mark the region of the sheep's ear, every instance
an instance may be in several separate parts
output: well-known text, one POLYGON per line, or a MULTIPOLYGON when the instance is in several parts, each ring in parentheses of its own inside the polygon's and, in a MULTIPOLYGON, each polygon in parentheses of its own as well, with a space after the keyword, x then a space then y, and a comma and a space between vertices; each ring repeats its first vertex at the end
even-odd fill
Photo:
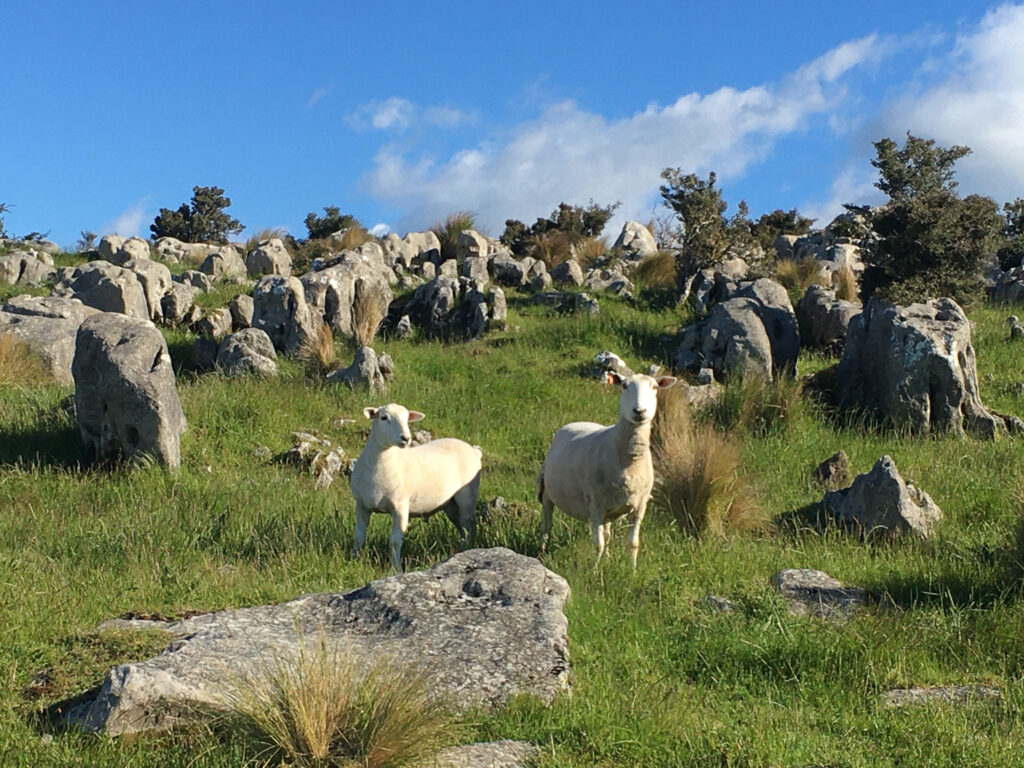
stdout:
POLYGON ((670 387, 676 384, 678 380, 676 377, 669 377, 661 377, 657 379, 657 385, 659 389, 665 389, 670 387))
POLYGON ((409 411, 409 415, 408 420, 411 423, 418 422, 424 419, 425 415, 423 413, 415 411, 409 411))
POLYGON ((363 413, 364 417, 370 420, 375 419, 379 409, 374 407, 367 407, 363 409, 363 413))
POLYGON ((624 380, 622 376, 617 373, 611 371, 607 371, 605 377, 605 383, 620 386, 624 386, 624 380))

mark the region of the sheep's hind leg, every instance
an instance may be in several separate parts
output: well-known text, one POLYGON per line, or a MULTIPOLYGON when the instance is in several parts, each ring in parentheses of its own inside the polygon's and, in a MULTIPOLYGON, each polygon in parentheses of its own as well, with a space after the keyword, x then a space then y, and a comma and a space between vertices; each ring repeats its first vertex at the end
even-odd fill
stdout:
POLYGON ((542 504, 542 509, 539 542, 539 552, 544 554, 546 547, 546 542, 549 536, 551 530, 554 505, 550 498, 544 493, 541 500, 542 504))
POLYGON ((472 481, 457 492, 446 510, 450 518, 462 536, 464 549, 475 545, 476 539, 476 508, 479 495, 480 473, 478 472, 472 481), (454 510, 450 509, 454 504, 454 510))
POLYGON ((593 541, 597 556, 595 563, 595 568, 600 562, 602 557, 605 553, 606 546, 605 535, 605 524, 602 517, 592 516, 590 521, 591 525, 593 541))

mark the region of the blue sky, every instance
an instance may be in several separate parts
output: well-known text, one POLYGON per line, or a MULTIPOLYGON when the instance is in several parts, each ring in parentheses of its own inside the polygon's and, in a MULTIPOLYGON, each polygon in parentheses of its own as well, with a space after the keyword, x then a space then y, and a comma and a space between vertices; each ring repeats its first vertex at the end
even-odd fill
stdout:
POLYGON ((4 34, 3 118, 0 122, 0 201, 12 206, 5 223, 14 235, 41 230, 62 245, 73 244, 81 230, 146 235, 156 211, 188 201, 193 185, 221 185, 233 202, 230 211, 252 231, 279 225, 302 237, 306 213, 334 204, 366 223, 402 232, 426 227, 454 210, 474 210, 487 233, 498 236, 507 217, 532 221, 560 203, 623 202, 618 218, 650 219, 663 167, 718 173, 727 201, 747 200, 753 214, 794 206, 826 223, 844 202, 874 202, 871 141, 911 132, 975 149, 958 167, 961 189, 1009 201, 1024 192, 1024 6, 966 2, 755 3, 295 2, 57 3, 7 3, 0 19, 4 34))

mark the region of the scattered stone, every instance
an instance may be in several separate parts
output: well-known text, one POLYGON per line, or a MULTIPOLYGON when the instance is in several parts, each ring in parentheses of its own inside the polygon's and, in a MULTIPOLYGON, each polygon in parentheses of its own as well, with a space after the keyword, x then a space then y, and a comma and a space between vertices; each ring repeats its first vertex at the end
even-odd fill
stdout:
POLYGON ((308 471, 315 477, 315 487, 319 490, 327 490, 341 471, 345 463, 345 451, 339 446, 334 446, 326 439, 314 434, 303 432, 293 432, 291 435, 294 445, 281 456, 282 460, 308 471))
POLYGON ((771 584, 789 604, 790 615, 837 619, 849 618, 855 609, 865 604, 865 591, 858 587, 846 587, 823 571, 808 569, 785 569, 772 576, 771 584))
POLYGON ((847 481, 849 469, 849 460, 845 451, 839 450, 817 466, 813 473, 813 477, 816 482, 827 487, 835 487, 847 481))
POLYGON ((712 611, 720 613, 732 613, 738 611, 738 606, 732 601, 726 598, 709 594, 703 598, 700 602, 704 607, 712 611))
POLYGON ((589 294, 582 292, 574 295, 572 306, 572 311, 581 314, 587 314, 591 316, 596 316, 600 314, 600 307, 596 299, 592 298, 589 294))
POLYGON ((72 371, 75 384, 75 399, 78 423, 87 449, 99 460, 117 457, 132 458, 141 454, 150 454, 171 470, 180 465, 180 437, 186 426, 166 343, 158 330, 148 320, 139 320, 112 313, 97 313, 83 321, 78 331, 72 371))
POLYGON ((276 352, 270 338, 264 331, 254 328, 246 328, 225 337, 216 354, 216 366, 229 376, 252 375, 271 377, 277 375, 276 352))
POLYGON ((490 280, 488 269, 488 261, 486 257, 481 256, 479 257, 469 257, 464 260, 461 265, 460 272, 461 276, 469 277, 469 279, 482 285, 486 285, 490 280))
POLYGON ((525 768, 532 763, 533 759, 539 751, 537 747, 527 742, 507 740, 452 747, 439 752, 431 768, 525 768))
POLYGON ((870 472, 858 476, 849 488, 827 492, 822 500, 822 505, 844 523, 855 526, 867 534, 910 533, 926 538, 932 535, 942 518, 942 512, 928 494, 902 479, 891 456, 885 455, 877 461, 870 472))
POLYGON ((393 364, 389 355, 383 354, 379 358, 373 349, 364 345, 357 350, 352 364, 346 368, 334 371, 325 377, 329 382, 348 385, 352 389, 359 387, 365 387, 382 390, 386 389, 387 382, 393 379, 393 364))
POLYGON ((566 581, 533 559, 502 548, 465 551, 425 571, 404 573, 381 579, 348 593, 308 595, 285 603, 201 615, 180 621, 115 620, 103 623, 104 628, 163 630, 175 639, 161 655, 149 660, 115 667, 98 690, 50 708, 51 715, 67 726, 113 735, 167 729, 190 722, 202 710, 222 705, 218 696, 230 682, 261 671, 269 662, 294 655, 309 642, 326 642, 366 658, 406 659, 422 664, 432 691, 463 709, 501 705, 511 697, 527 693, 547 701, 570 690, 569 652, 564 604, 570 593, 566 581))
POLYGON ((253 297, 245 294, 238 294, 231 299, 228 306, 231 315, 232 323, 232 330, 239 331, 251 327, 254 313, 254 302, 253 297))
POLYGON ((918 687, 903 689, 894 689, 879 695, 880 703, 887 708, 900 708, 938 704, 948 704, 958 706, 995 701, 1001 698, 1002 692, 997 688, 985 685, 958 685, 954 686, 918 687))
POLYGON ((601 380, 603 380, 608 372, 615 373, 626 378, 635 374, 624 362, 619 356, 610 351, 602 351, 595 356, 592 366, 588 370, 589 377, 601 380))

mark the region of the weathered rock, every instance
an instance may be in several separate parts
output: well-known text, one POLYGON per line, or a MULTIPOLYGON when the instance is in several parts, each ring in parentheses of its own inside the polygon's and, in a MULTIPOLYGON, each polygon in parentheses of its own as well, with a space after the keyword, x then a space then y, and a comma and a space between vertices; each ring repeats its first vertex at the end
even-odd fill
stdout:
POLYGON ((1024 267, 1018 266, 1000 274, 990 296, 994 302, 1015 303, 1024 301, 1024 267))
POLYGON ((303 469, 313 475, 316 489, 327 490, 345 466, 345 451, 339 446, 332 445, 330 441, 317 435, 305 432, 292 432, 293 447, 282 455, 280 459, 303 469))
POLYGON ((456 242, 456 258, 460 262, 467 258, 476 257, 481 257, 486 258, 489 254, 489 244, 486 238, 474 230, 471 229, 460 232, 456 242))
POLYGON ((257 247, 248 254, 245 260, 245 265, 248 275, 252 277, 260 277, 266 275, 277 275, 286 276, 291 275, 292 259, 280 238, 271 238, 259 243, 257 247))
POLYGON ((326 376, 327 380, 333 383, 344 384, 353 389, 360 387, 381 390, 386 389, 387 382, 393 379, 393 364, 389 356, 385 354, 378 357, 374 350, 367 346, 362 346, 357 350, 352 364, 346 368, 334 371, 326 376))
POLYGON ((703 598, 700 602, 705 608, 714 612, 727 614, 737 612, 738 606, 732 601, 723 597, 710 594, 703 598))
POLYGON ((170 272, 166 266, 148 258, 143 259, 130 259, 124 263, 124 267, 135 273, 144 293, 151 320, 158 322, 163 319, 162 299, 171 289, 174 284, 170 272))
POLYGON ((252 326, 253 315, 254 311, 254 301, 251 296, 244 294, 238 294, 231 299, 228 306, 232 320, 232 327, 234 331, 239 331, 252 326))
POLYGON ((151 252, 148 242, 138 237, 125 238, 115 235, 105 235, 101 240, 98 247, 99 258, 119 266, 125 266, 126 262, 136 259, 151 259, 151 252))
POLYGON ((835 299, 835 292, 818 285, 811 285, 798 303, 797 311, 801 329, 801 340, 805 345, 822 348, 831 351, 843 351, 845 345, 850 321, 863 310, 859 302, 852 302, 835 299))
POLYGON ((450 316, 459 302, 459 282, 443 277, 437 277, 416 289, 412 298, 406 307, 406 311, 416 326, 422 329, 426 336, 433 338, 442 338, 447 336, 450 330, 450 316))
POLYGON ((215 280, 236 276, 243 277, 247 274, 246 264, 236 250, 231 246, 222 246, 217 250, 209 253, 199 267, 198 271, 209 276, 215 280))
POLYGON ((600 306, 596 299, 584 292, 575 294, 569 294, 572 298, 572 311, 578 313, 593 316, 600 314, 600 306))
POLYGON ((328 266, 318 271, 311 271, 302 276, 301 281, 309 304, 335 332, 347 336, 354 336, 356 321, 356 305, 357 293, 367 302, 366 306, 375 305, 377 315, 384 317, 393 298, 389 282, 395 275, 384 265, 383 260, 353 251, 346 251, 331 260, 328 266))
POLYGON ((634 289, 632 282, 620 271, 613 269, 593 269, 586 274, 585 285, 592 291, 603 291, 615 294, 631 294, 634 289))
POLYGON ((618 249, 624 258, 637 261, 657 253, 658 249, 655 240, 649 229, 638 221, 626 221, 612 248, 618 249))
POLYGON ((868 534, 912 533, 925 538, 931 536, 942 519, 941 511, 928 494, 902 479, 892 458, 887 455, 877 461, 870 472, 858 476, 849 488, 827 492, 822 500, 822 505, 844 523, 854 526, 868 534))
POLYGON ((143 453, 153 456, 170 469, 180 465, 180 437, 186 427, 167 345, 159 331, 149 321, 130 318, 114 313, 97 313, 83 321, 77 333, 76 348, 72 369, 75 385, 76 413, 82 436, 88 450, 99 460, 117 457, 132 458, 143 453))
POLYGON ((988 411, 981 402, 970 324, 962 309, 953 300, 946 298, 905 306, 896 306, 874 299, 850 323, 846 349, 839 365, 836 387, 837 400, 843 409, 863 409, 881 421, 917 434, 949 431, 959 434, 966 432, 982 438, 991 438, 1007 431, 1006 419, 988 411))
POLYGON ((211 278, 204 273, 194 270, 187 270, 181 274, 172 276, 172 280, 195 288, 203 292, 210 292, 213 288, 213 282, 211 278))
POLYGON ((58 384, 73 384, 71 369, 78 327, 87 316, 96 312, 75 299, 48 297, 16 296, 7 301, 0 310, 0 335, 11 333, 42 360, 49 372, 58 384))
POLYGON ((191 350, 191 358, 194 370, 198 372, 210 372, 215 369, 219 346, 217 341, 207 336, 200 336, 194 340, 191 350))
POLYGON ((539 751, 537 747, 527 742, 507 740, 458 746, 445 749, 438 754, 431 768, 525 768, 533 763, 533 759, 539 751))
POLYGON ((1002 692, 997 688, 985 685, 956 685, 952 686, 918 687, 891 690, 879 695, 880 704, 887 708, 900 708, 938 704, 945 705, 962 706, 979 703, 993 702, 1001 698, 1002 692))
POLYGON ((773 374, 786 370, 795 372, 800 345, 800 338, 797 320, 787 290, 780 284, 765 277, 754 281, 740 282, 734 291, 729 295, 729 299, 742 298, 752 299, 755 303, 752 308, 764 328, 770 343, 773 374))
POLYGON ((215 339, 219 339, 231 333, 233 325, 231 312, 226 306, 206 311, 200 319, 192 324, 192 329, 197 334, 215 339))
POLYGON ((527 282, 527 270, 522 263, 508 255, 495 255, 489 262, 490 273, 494 282, 501 286, 507 287, 520 288, 527 282))
POLYGON ((424 232, 409 232, 404 238, 400 238, 394 233, 390 233, 383 239, 383 251, 385 259, 390 267, 400 263, 404 269, 409 269, 415 264, 425 261, 432 261, 440 256, 441 244, 435 233, 431 231, 424 232))
POLYGON ((461 276, 467 277, 474 282, 486 285, 490 280, 488 269, 488 261, 486 257, 468 257, 462 263, 460 269, 461 276))
POLYGON ((507 303, 504 291, 500 287, 494 286, 488 290, 487 297, 487 301, 489 309, 489 318, 488 325, 489 329, 494 329, 503 330, 507 324, 507 303))
POLYGON ((24 251, 16 251, 0 256, 0 282, 5 282, 12 285, 39 286, 55 276, 56 270, 32 254, 24 251))
POLYGON ((847 481, 849 469, 849 460, 845 451, 839 450, 819 464, 813 472, 813 478, 819 484, 830 487, 835 487, 847 481))
POLYGON ((615 373, 626 378, 635 374, 617 354, 607 350, 598 353, 595 357, 592 365, 588 371, 589 377, 604 380, 607 373, 615 373))
POLYGON ((788 603, 791 615, 841 619, 848 618, 857 608, 865 604, 865 591, 858 587, 844 587, 842 583, 822 571, 809 569, 785 569, 772 576, 771 581, 772 585, 788 603))
POLYGON ((116 312, 135 318, 148 320, 150 316, 149 308, 142 285, 134 272, 105 261, 93 261, 77 267, 63 275, 54 286, 52 293, 56 296, 68 298, 75 298, 87 305, 104 312, 116 312))
POLYGON ((307 595, 285 603, 200 615, 178 622, 119 620, 105 623, 110 627, 163 630, 176 639, 155 659, 114 667, 94 695, 51 709, 66 725, 110 735, 165 729, 185 723, 202 711, 223 706, 221 695, 233 680, 262 671, 273 661, 291 657, 309 643, 326 642, 363 657, 406 660, 423 668, 432 692, 460 709, 501 705, 514 695, 528 694, 547 700, 570 690, 567 621, 562 609, 570 591, 566 581, 534 560, 503 548, 467 550, 427 570, 380 579, 349 593, 307 595))
POLYGON ((567 285, 572 286, 579 287, 583 286, 585 281, 583 269, 575 259, 567 259, 554 267, 549 273, 554 283, 563 286, 567 285))
POLYGON ((455 280, 459 280, 459 273, 458 264, 455 259, 448 259, 440 264, 437 270, 437 275, 448 279, 455 280))
POLYGON ((265 331, 278 351, 290 354, 297 352, 305 340, 315 334, 316 320, 306 302, 303 284, 298 278, 287 276, 266 276, 260 280, 255 289, 253 299, 254 303, 252 327, 265 331))
POLYGON ((167 293, 160 299, 161 311, 164 322, 169 324, 182 323, 188 316, 194 305, 196 295, 201 291, 193 286, 172 281, 167 293))
POLYGON ((167 236, 157 239, 153 244, 153 258, 167 264, 177 264, 188 259, 190 248, 190 244, 184 243, 176 238, 167 236))
POLYGON ((714 372, 712 368, 700 368, 698 372, 698 385, 710 385, 715 383, 714 372))
POLYGON ((397 339, 406 339, 412 337, 412 325, 411 320, 408 314, 402 314, 395 327, 394 334, 397 339))
POLYGON ((706 319, 684 329, 681 333, 680 342, 674 353, 674 364, 676 368, 698 370, 705 367, 711 367, 718 378, 725 378, 730 372, 737 371, 741 374, 753 374, 771 381, 773 374, 771 343, 757 314, 757 303, 750 299, 733 299, 714 305, 706 319))
POLYGON ((275 376, 278 371, 276 363, 276 351, 268 335, 262 330, 255 328, 246 328, 225 337, 221 343, 216 356, 216 366, 229 376, 236 376, 250 374, 267 377, 275 376))

